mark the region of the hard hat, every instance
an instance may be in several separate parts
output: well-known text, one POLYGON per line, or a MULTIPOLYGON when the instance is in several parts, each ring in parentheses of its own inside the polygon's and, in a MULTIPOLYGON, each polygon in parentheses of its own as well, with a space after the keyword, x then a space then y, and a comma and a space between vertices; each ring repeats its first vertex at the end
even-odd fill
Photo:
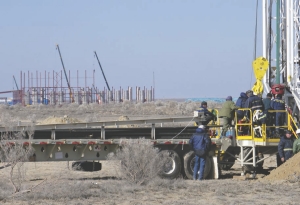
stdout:
POLYGON ((205 129, 205 126, 203 125, 201 125, 197 128, 205 129))
POLYGON ((292 134, 293 133, 289 130, 285 130, 287 131, 284 133, 288 134, 292 134))
POLYGON ((247 92, 246 90, 246 94, 250 94, 251 93, 252 95, 253 91, 252 90, 248 90, 247 92))
POLYGON ((229 96, 225 99, 231 101, 232 101, 232 96, 229 96))
POLYGON ((206 101, 202 101, 201 103, 201 107, 203 105, 207 105, 207 102, 206 101))
POLYGON ((297 129, 296 132, 296 134, 300 134, 300 129, 297 129))

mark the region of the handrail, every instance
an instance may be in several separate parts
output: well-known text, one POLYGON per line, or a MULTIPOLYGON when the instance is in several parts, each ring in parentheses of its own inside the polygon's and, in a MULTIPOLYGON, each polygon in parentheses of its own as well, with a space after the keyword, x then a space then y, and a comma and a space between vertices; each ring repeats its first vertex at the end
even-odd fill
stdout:
POLYGON ((235 113, 235 118, 236 124, 235 128, 236 134, 236 139, 239 140, 253 140, 253 132, 252 125, 253 127, 252 118, 252 113, 251 109, 247 108, 239 108, 235 113), (249 122, 241 123, 239 123, 237 116, 237 111, 241 111, 248 112, 248 114, 249 118, 245 119, 245 116, 242 120, 244 119, 248 121, 249 119, 249 122), (239 135, 239 129, 247 126, 249 129, 250 133, 249 134, 251 135, 239 135))
POLYGON ((280 112, 285 113, 287 114, 285 118, 286 120, 286 125, 279 126, 262 124, 260 125, 255 125, 253 121, 253 114, 250 108, 241 108, 237 110, 239 110, 244 111, 249 113, 250 118, 246 119, 250 122, 242 123, 238 122, 237 117, 237 112, 235 112, 235 118, 236 124, 235 128, 236 134, 236 139, 239 140, 252 140, 262 142, 275 142, 279 141, 279 137, 278 136, 274 138, 270 139, 271 137, 270 132, 266 132, 271 130, 269 129, 280 128, 284 128, 289 130, 293 133, 296 138, 298 138, 298 137, 295 131, 299 128, 298 127, 295 121, 292 116, 288 111, 284 110, 269 110, 268 113, 276 113, 280 112), (248 135, 244 133, 242 136, 239 132, 241 128, 242 127, 247 127, 248 131, 248 135), (257 134, 253 131, 257 129, 258 131, 260 136, 258 137, 257 138, 257 134))

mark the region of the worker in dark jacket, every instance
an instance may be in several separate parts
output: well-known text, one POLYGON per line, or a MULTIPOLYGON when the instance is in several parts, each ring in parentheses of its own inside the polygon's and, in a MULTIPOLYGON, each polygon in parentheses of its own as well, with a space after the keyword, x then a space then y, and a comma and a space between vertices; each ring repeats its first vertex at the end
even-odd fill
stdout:
POLYGON ((262 99, 256 95, 254 95, 252 90, 248 90, 246 93, 248 97, 248 98, 245 103, 245 107, 251 109, 252 113, 256 110, 260 110, 262 111, 264 110, 263 105, 262 99))
POLYGON ((204 171, 207 153, 208 153, 211 144, 211 140, 205 130, 205 126, 201 125, 196 129, 196 133, 194 134, 193 135, 189 141, 190 146, 191 146, 195 153, 195 162, 194 167, 193 178, 194 180, 199 179, 197 180, 203 180, 204 178, 204 171), (198 171, 199 173, 198 178, 197 177, 198 171))
MULTIPOLYGON (((282 99, 282 95, 278 94, 275 99, 272 100, 270 105, 273 110, 285 110, 285 103, 282 99)), ((279 133, 279 126, 283 126, 285 121, 285 112, 276 112, 275 119, 276 132, 279 133)))
MULTIPOLYGON (((266 97, 266 98, 263 99, 264 111, 263 110, 264 115, 266 115, 264 122, 261 123, 266 124, 266 126, 272 126, 273 124, 273 114, 275 114, 268 111, 271 110, 272 110, 271 105, 272 94, 270 93, 268 93, 266 97)), ((270 128, 267 128, 267 136, 271 135, 270 134, 270 128)))
MULTIPOLYGON (((245 94, 247 93, 242 92, 241 91, 240 96, 237 100, 235 104, 237 107, 241 108, 245 108, 245 103, 248 98, 249 97, 245 94)), ((237 112, 237 119, 240 120, 244 117, 245 113, 243 112, 245 111, 239 110, 237 112)))
POLYGON ((204 112, 204 113, 206 120, 207 121, 202 122, 203 125, 207 125, 209 122, 215 118, 214 114, 210 112, 207 108, 207 103, 206 101, 202 101, 201 104, 200 108, 199 106, 198 112, 204 112))
POLYGON ((273 94, 269 93, 265 96, 267 97, 263 99, 264 110, 268 110, 273 109, 271 107, 271 103, 272 95, 273 94))
POLYGON ((280 159, 281 162, 283 163, 293 156, 293 141, 294 141, 292 137, 292 132, 289 130, 287 130, 285 134, 285 136, 282 136, 278 145, 278 152, 280 159))

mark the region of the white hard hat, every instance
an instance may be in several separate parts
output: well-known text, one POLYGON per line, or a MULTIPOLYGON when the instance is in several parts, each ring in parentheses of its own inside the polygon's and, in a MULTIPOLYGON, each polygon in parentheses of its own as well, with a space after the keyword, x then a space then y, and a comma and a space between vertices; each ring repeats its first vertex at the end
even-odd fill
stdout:
POLYGON ((297 129, 296 132, 296 134, 300 134, 300 129, 297 129))
MULTIPOLYGON (((197 128, 205 129, 205 126, 203 125, 201 125, 197 128)), ((299 130, 300 132, 300 129, 299 130)))

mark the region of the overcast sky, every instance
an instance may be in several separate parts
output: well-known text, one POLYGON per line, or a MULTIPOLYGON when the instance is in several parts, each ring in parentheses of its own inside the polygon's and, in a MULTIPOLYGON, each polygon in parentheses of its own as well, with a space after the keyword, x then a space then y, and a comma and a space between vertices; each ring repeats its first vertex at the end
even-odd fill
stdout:
MULTIPOLYGON (((95 85, 101 88, 105 87, 105 83, 93 52, 96 51, 100 60, 110 87, 121 87, 134 86, 148 87, 155 86, 157 98, 225 97, 229 95, 237 97, 240 92, 250 89, 255 81, 252 70, 252 63, 254 50, 255 18, 256 0, 216 0, 212 1, 202 0, 118 0, 88 0, 84 1, 66 0, 58 0, 44 1, 37 0, 17 1, 1 1, 0 12, 0 66, 1 70, 0 81, 0 91, 16 89, 13 79, 14 74, 20 87, 20 71, 41 72, 49 72, 62 70, 60 59, 55 44, 59 44, 66 69, 71 71, 71 86, 76 86, 74 78, 79 70, 79 75, 83 77, 85 69, 91 75, 95 69, 96 80, 95 85)), ((262 54, 261 37, 261 14, 259 9, 257 56, 262 54)))

